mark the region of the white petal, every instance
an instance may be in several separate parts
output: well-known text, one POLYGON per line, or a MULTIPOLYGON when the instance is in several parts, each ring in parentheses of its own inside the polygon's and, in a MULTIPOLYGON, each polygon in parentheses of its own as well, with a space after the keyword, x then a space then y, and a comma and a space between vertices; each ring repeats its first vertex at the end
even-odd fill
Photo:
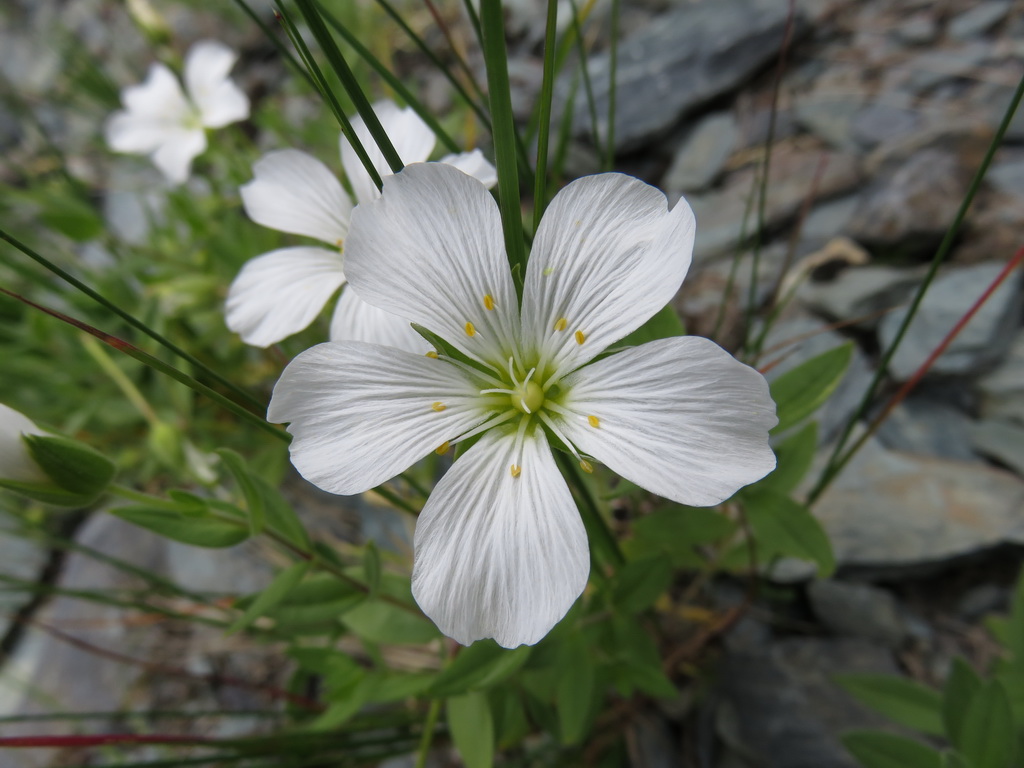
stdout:
POLYGON ((157 63, 152 65, 146 79, 143 83, 123 89, 121 95, 122 101, 129 113, 168 126, 184 126, 192 112, 192 107, 187 101, 176 76, 163 64, 157 63))
POLYGON ((621 351, 574 372, 560 383, 567 392, 562 402, 574 415, 560 420, 566 436, 584 453, 591 455, 628 480, 656 494, 687 505, 710 506, 727 499, 743 486, 757 481, 775 468, 775 457, 768 444, 768 432, 778 421, 764 376, 735 359, 711 341, 697 337, 678 337, 656 341, 621 351), (597 417, 598 427, 591 426, 589 416, 597 417))
POLYGON ((359 205, 353 212, 352 228, 346 251, 346 269, 349 280, 364 301, 426 327, 480 360, 504 363, 511 351, 518 348, 519 323, 517 299, 504 249, 500 216, 497 205, 481 183, 446 164, 428 163, 407 166, 402 173, 386 178, 383 197, 372 203, 359 205), (471 323, 472 337, 466 329, 471 323))
POLYGON ((494 187, 498 181, 496 168, 487 160, 479 149, 475 149, 470 152, 458 154, 451 154, 441 158, 439 162, 450 165, 475 178, 482 183, 489 189, 494 187))
POLYGON ((193 159, 206 149, 207 143, 204 131, 200 129, 191 130, 183 129, 169 131, 161 144, 152 154, 152 160, 159 170, 174 184, 181 184, 188 178, 193 159))
POLYGON ((307 480, 328 492, 345 495, 361 493, 399 474, 419 459, 478 424, 484 417, 477 406, 478 387, 470 383, 461 371, 447 362, 379 345, 351 341, 323 343, 303 352, 288 365, 274 388, 267 419, 275 423, 291 422, 287 430, 294 436, 290 448, 292 463, 307 480), (438 412, 433 405, 440 402, 446 407, 438 412))
POLYGON ((39 435, 46 434, 29 419, 19 412, 0 403, 0 479, 34 483, 48 482, 48 478, 32 458, 22 438, 23 435, 39 435))
POLYGON ((524 337, 537 345, 542 367, 561 375, 583 364, 641 325, 674 297, 689 267, 694 239, 694 219, 688 204, 681 199, 670 213, 663 193, 634 178, 619 174, 601 174, 576 180, 558 193, 544 215, 535 237, 525 280, 523 303, 524 337))
POLYGON ((463 644, 490 637, 506 648, 539 642, 565 614, 586 586, 589 570, 587 536, 571 495, 552 458, 551 451, 544 436, 524 441, 521 458, 516 452, 514 436, 490 430, 455 464, 436 486, 418 520, 414 538, 415 559, 411 589, 418 604, 445 634, 463 644), (522 473, 517 477, 511 476, 510 465, 518 462, 522 473))
POLYGON ((115 151, 136 154, 149 154, 159 147, 166 137, 168 132, 167 127, 159 122, 124 111, 115 112, 107 121, 104 130, 106 143, 115 151))
POLYGON ((194 44, 188 53, 185 63, 185 84, 191 99, 199 111, 203 126, 211 128, 218 128, 249 117, 249 102, 246 96, 228 77, 228 73, 237 59, 237 54, 222 43, 205 39, 194 44))
POLYGON ((342 293, 332 318, 329 337, 331 341, 355 340, 394 347, 418 354, 423 354, 434 348, 421 335, 414 331, 408 321, 398 316, 377 308, 361 300, 349 285, 342 293))
POLYGON ((311 247, 294 247, 272 251, 248 261, 230 286, 226 307, 226 322, 229 329, 240 334, 245 343, 259 347, 266 347, 304 329, 312 322, 345 279, 339 252, 311 247))
POLYGON ((246 212, 252 220, 264 226, 281 231, 312 237, 336 246, 347 237, 352 204, 338 180, 324 164, 306 153, 291 148, 267 153, 253 165, 254 179, 241 187, 240 191, 246 212))
MULTIPOLYGON (((436 142, 436 137, 423 120, 410 108, 402 109, 392 102, 384 100, 373 104, 373 110, 403 163, 408 164, 422 162, 428 159, 436 142)), ((380 193, 348 140, 342 135, 340 142, 342 164, 359 204, 370 202, 378 198, 380 193)), ((352 121, 353 130, 369 156, 373 166, 381 177, 391 175, 393 171, 374 141, 361 117, 356 116, 352 121)))

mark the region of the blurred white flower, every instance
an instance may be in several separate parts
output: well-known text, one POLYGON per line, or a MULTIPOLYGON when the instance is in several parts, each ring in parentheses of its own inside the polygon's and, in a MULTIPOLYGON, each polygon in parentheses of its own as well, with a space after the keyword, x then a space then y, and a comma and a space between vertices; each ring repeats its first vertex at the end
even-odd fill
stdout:
POLYGON ((114 151, 149 155, 161 172, 174 184, 183 183, 188 177, 193 159, 204 151, 207 145, 205 129, 222 127, 249 117, 249 98, 227 77, 238 55, 221 43, 214 41, 200 41, 193 45, 186 57, 184 69, 185 93, 177 78, 164 64, 154 63, 144 83, 123 89, 121 96, 125 109, 112 115, 105 125, 106 142, 114 151))
POLYGON ((23 414, 3 404, 0 404, 0 479, 29 483, 49 483, 49 479, 31 456, 25 441, 21 438, 25 435, 41 435, 46 434, 23 414))
POLYGON ((664 194, 628 175, 604 174, 578 179, 555 196, 537 231, 525 276, 521 308, 506 259, 498 207, 482 184, 441 164, 411 165, 385 181, 383 197, 354 211, 347 260, 347 277, 366 302, 429 328, 459 351, 458 357, 432 352, 423 355, 361 342, 329 342, 304 351, 289 364, 274 390, 267 419, 290 424, 292 462, 306 479, 331 493, 357 494, 385 482, 431 451, 445 452, 452 442, 477 438, 436 486, 417 521, 412 588, 418 604, 444 633, 464 644, 489 636, 505 647, 536 643, 561 619, 584 588, 589 574, 588 539, 569 489, 556 466, 550 441, 574 455, 586 472, 595 459, 642 488, 686 505, 714 505, 770 472, 776 465, 767 434, 777 420, 765 378, 705 338, 665 338, 595 359, 666 305, 677 292, 691 261, 695 223, 685 200, 668 211, 664 194))
MULTIPOLYGON (((249 218, 266 227, 317 239, 330 247, 298 246, 270 251, 249 261, 231 284, 226 305, 226 325, 251 346, 266 347, 306 328, 345 282, 343 255, 353 204, 334 174, 322 162, 299 150, 287 149, 268 153, 254 165, 254 179, 241 188, 242 200, 249 218)), ((413 351, 424 351, 430 347, 404 320, 361 301, 351 289, 342 292, 330 325, 330 340, 354 339, 389 345, 413 351)), ((389 100, 373 104, 375 114, 405 164, 425 161, 434 149, 436 137, 423 120, 410 108, 402 109, 389 100)), ((341 136, 341 163, 359 204, 373 202, 381 195, 348 140, 341 136)), ((497 181, 495 169, 478 150, 441 159, 492 187, 497 181)), ((352 120, 353 128, 378 173, 384 178, 392 172, 361 117, 352 120)))

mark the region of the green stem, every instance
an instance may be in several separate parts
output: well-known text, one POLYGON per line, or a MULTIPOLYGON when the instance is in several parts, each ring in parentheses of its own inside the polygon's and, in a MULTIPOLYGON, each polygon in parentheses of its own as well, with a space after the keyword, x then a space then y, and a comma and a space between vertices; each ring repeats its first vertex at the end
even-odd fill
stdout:
POLYGON ((563 474, 569 476, 573 482, 570 483, 581 503, 581 513, 595 553, 600 553, 606 565, 618 567, 625 563, 625 558, 614 536, 600 512, 599 504, 591 490, 582 470, 573 458, 556 451, 556 459, 562 468, 563 474))
POLYGON ((614 168, 615 148, 615 132, 617 81, 618 47, 620 12, 620 0, 612 0, 611 18, 609 94, 607 135, 607 145, 605 161, 605 170, 610 171, 614 168))
POLYGON ((431 700, 419 746, 416 759, 415 768, 425 768, 427 761, 437 723, 440 713, 442 700, 439 697, 431 700))
POLYGON ((912 301, 895 337, 878 362, 875 374, 858 407, 847 423, 829 458, 828 462, 817 483, 808 496, 807 505, 812 505, 821 495, 841 468, 840 456, 856 424, 867 411, 894 355, 938 271, 951 249, 968 210, 982 182, 996 152, 1024 95, 1024 77, 1022 77, 983 159, 972 180, 968 190, 933 259, 931 265, 912 301))
POLYGON ((542 216, 547 204, 547 163, 551 122, 551 112, 555 66, 558 0, 548 0, 547 16, 544 49, 543 79, 539 105, 538 120, 537 157, 535 169, 533 231, 537 232, 542 216))
POLYGON ((236 3, 261 30, 266 37, 294 70, 305 79, 312 89, 317 90, 317 85, 309 73, 272 31, 252 9, 245 0, 235 0, 236 3))

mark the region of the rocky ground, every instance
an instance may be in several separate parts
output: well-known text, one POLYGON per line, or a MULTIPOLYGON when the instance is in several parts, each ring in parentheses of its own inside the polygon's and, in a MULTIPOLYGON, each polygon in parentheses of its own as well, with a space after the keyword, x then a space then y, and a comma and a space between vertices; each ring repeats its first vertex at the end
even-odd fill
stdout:
MULTIPOLYGON (((676 303, 692 331, 738 341, 751 280, 753 218, 743 221, 769 127, 773 86, 784 38, 791 35, 781 76, 756 296, 766 302, 777 286, 795 288, 795 299, 766 338, 772 377, 846 338, 856 341, 856 356, 843 384, 819 415, 823 453, 853 412, 925 269, 964 196, 1024 69, 1024 7, 1019 0, 798 0, 792 17, 784 0, 624 1, 616 141, 619 167, 690 201, 699 222, 694 267, 676 303), (717 317, 736 253, 740 266, 722 318, 717 317)), ((892 672, 937 685, 957 653, 984 665, 996 650, 980 623, 989 612, 1005 610, 1024 540, 1024 296, 1020 272, 1010 276, 814 508, 832 538, 840 568, 835 580, 815 581, 796 563, 774 572, 776 582, 714 653, 717 682, 712 694, 695 703, 689 695, 638 712, 629 732, 634 765, 646 768, 846 768, 855 765, 836 740, 844 729, 881 723, 830 682, 838 672, 892 672)), ((0 713, 174 705, 187 700, 200 709, 267 707, 260 693, 203 681, 210 672, 281 684, 273 648, 254 647, 197 626, 134 626, 120 613, 61 597, 27 608, 17 593, 7 610, 35 623, 6 624, 0 713), (188 676, 99 654, 39 628, 58 627, 96 646, 138 659, 171 658, 188 676)), ((909 378, 1024 242, 1024 110, 1013 121, 946 264, 887 372, 887 392, 909 378)), ((77 531, 78 542, 164 572, 197 591, 252 591, 267 583, 263 552, 236 551, 231 558, 173 545, 107 518, 92 518, 77 531)), ((46 54, 59 3, 24 3, 0 13, 0 70, 13 87, 43 95, 56 63, 46 54)), ((0 558, 7 574, 27 580, 58 572, 61 587, 127 589, 139 585, 122 572, 75 553, 61 560, 16 538, 0 537, 0 558)), ((116 38, 122 49, 111 73, 129 83, 123 62, 146 57, 142 41, 116 26, 125 20, 99 0, 70 4, 59 23, 99 48, 116 38)), ((511 66, 523 111, 532 104, 540 84, 538 1, 515 3, 513 22, 520 28, 511 66)), ((247 61, 267 61, 266 44, 251 30, 212 30, 212 17, 185 10, 172 18, 186 40, 213 33, 244 50, 247 61)), ((114 168, 106 210, 115 229, 132 222, 135 181, 114 168)), ((351 524, 325 523, 338 538, 384 534, 387 518, 374 510, 355 510, 351 524)), ((583 107, 574 116, 578 142, 570 156, 574 174, 597 168, 583 107)), ((607 103, 607 53, 596 52, 590 64, 599 116, 607 103)), ((0 111, 0 150, 28 153, 28 140, 0 111)), ((43 101, 40 108, 75 146, 76 118, 43 101)), ((742 599, 742 587, 722 582, 709 597, 722 610, 742 599)), ((0 765, 50 765, 51 754, 0 753, 0 765)), ((210 732, 248 731, 253 720, 209 720, 210 732)), ((254 80, 281 77, 271 65, 253 66, 254 80)), ((429 81, 424 87, 442 110, 446 91, 429 81)), ((97 172, 93 158, 78 158, 86 174, 97 172)))

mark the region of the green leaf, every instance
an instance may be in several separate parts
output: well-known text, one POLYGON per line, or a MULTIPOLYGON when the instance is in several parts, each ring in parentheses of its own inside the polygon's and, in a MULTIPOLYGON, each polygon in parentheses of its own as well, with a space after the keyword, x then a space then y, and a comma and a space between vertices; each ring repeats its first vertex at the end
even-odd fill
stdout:
POLYGON ((943 707, 942 711, 946 737, 954 747, 961 746, 964 722, 970 702, 981 687, 981 680, 977 674, 964 659, 958 657, 953 660, 951 671, 943 690, 943 707))
POLYGON ((866 768, 941 768, 941 760, 938 752, 920 743, 901 736, 881 732, 867 731, 855 731, 842 735, 841 740, 848 751, 866 768))
POLYGON ((960 753, 953 751, 947 751, 942 754, 941 768, 973 768, 960 753))
POLYGON ((940 736, 944 734, 942 715, 942 700, 939 693, 916 682, 900 677, 880 675, 843 675, 835 678, 836 682, 861 703, 882 714, 899 724, 926 734, 940 736))
POLYGON ((111 460, 84 443, 64 437, 45 435, 22 435, 31 456, 51 480, 63 490, 91 501, 98 497, 107 487, 115 474, 115 466, 111 460))
POLYGON ((247 539, 249 534, 246 525, 216 517, 206 517, 186 516, 172 511, 142 506, 128 506, 109 510, 112 514, 133 524, 147 529, 173 540, 192 545, 211 548, 221 548, 235 545, 247 539))
POLYGON ((39 214, 41 222, 48 228, 54 229, 75 241, 82 242, 97 238, 103 231, 103 221, 93 207, 72 196, 48 196, 43 209, 39 214))
POLYGON ((650 341, 685 335, 685 327, 672 304, 668 304, 648 320, 640 327, 615 344, 615 348, 641 345, 650 341))
POLYGON ((228 634, 235 633, 248 626, 259 617, 264 615, 269 609, 281 602, 302 579, 308 571, 311 565, 310 561, 301 561, 285 569, 276 575, 273 581, 261 592, 257 594, 241 617, 234 622, 227 630, 228 634))
POLYGON ((1018 751, 1019 737, 1016 731, 1009 699, 1006 691, 998 680, 993 680, 982 687, 972 698, 964 715, 961 725, 959 750, 974 768, 1006 768, 1013 765, 1018 751))
POLYGON ((778 376, 770 385, 771 396, 776 403, 779 422, 772 432, 781 432, 798 423, 819 408, 834 391, 845 373, 852 358, 853 342, 848 342, 825 352, 778 376))
POLYGON ((587 733, 587 725, 594 707, 594 661, 577 634, 564 644, 556 694, 556 709, 558 714, 560 739, 563 746, 579 743, 587 733))
POLYGON ((352 631, 361 638, 375 644, 419 644, 428 642, 440 636, 439 630, 426 618, 401 608, 391 603, 378 600, 367 600, 348 611, 342 618, 342 622, 352 631))
POLYGON ((1024 664, 1024 570, 1022 570, 1013 594, 1007 631, 1007 643, 1008 649, 1018 663, 1024 664))
POLYGON ((421 695, 430 687, 437 677, 436 673, 409 673, 390 671, 378 671, 369 676, 370 690, 367 698, 367 702, 387 703, 421 695))
POLYGON ((628 563, 617 571, 610 583, 612 603, 618 611, 627 614, 639 613, 651 607, 660 595, 665 592, 672 580, 672 564, 668 556, 662 555, 628 563))
POLYGON ((476 691, 449 698, 447 702, 447 719, 451 735, 466 768, 492 768, 494 755, 494 723, 488 699, 485 693, 476 691))
POLYGON ((817 563, 819 577, 827 577, 834 572, 836 565, 830 541, 820 523, 807 507, 786 496, 770 490, 753 488, 743 492, 745 514, 757 542, 759 559, 764 562, 775 556, 791 556, 817 563))
POLYGON ((689 567, 697 565, 700 561, 695 552, 696 547, 721 541, 735 533, 737 526, 735 522, 713 509, 687 507, 675 504, 668 504, 657 508, 649 514, 635 521, 632 528, 632 538, 624 542, 623 547, 628 556, 634 560, 645 559, 661 553, 670 555, 674 567, 689 567))
POLYGON ((817 423, 813 421, 780 444, 775 450, 777 461, 777 468, 755 486, 757 490, 771 490, 784 495, 791 495, 810 468, 817 446, 817 423))
POLYGON ((374 597, 378 593, 381 583, 381 564, 380 553, 374 542, 370 541, 365 545, 363 556, 363 567, 366 583, 369 588, 369 597, 374 597))
POLYGON ((257 535, 262 532, 265 522, 265 512, 264 495, 250 474, 243 458, 235 452, 226 448, 221 448, 216 451, 238 484, 245 499, 250 521, 250 530, 252 535, 257 535))
POLYGON ((0 487, 45 504, 68 507, 86 507, 95 500, 90 497, 65 491, 51 484, 29 483, 11 480, 0 480, 0 487))
POLYGON ((504 680, 521 668, 530 656, 533 647, 523 646, 511 650, 503 648, 492 640, 482 640, 462 649, 449 666, 440 673, 429 691, 432 697, 443 698, 473 690, 484 690, 504 680))

